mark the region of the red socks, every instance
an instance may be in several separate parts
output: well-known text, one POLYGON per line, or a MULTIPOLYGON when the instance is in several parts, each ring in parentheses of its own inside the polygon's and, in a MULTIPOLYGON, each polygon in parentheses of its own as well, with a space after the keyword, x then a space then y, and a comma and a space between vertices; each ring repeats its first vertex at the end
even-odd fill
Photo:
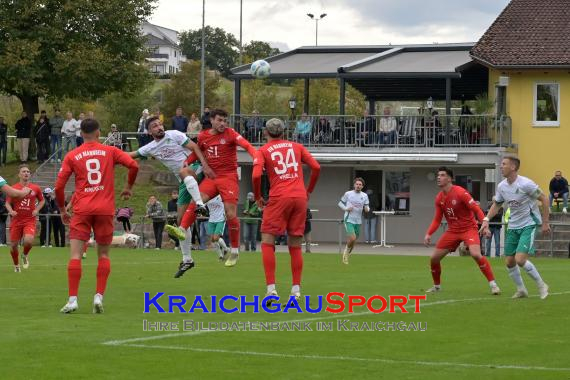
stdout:
POLYGON ((81 277, 82 272, 81 259, 70 259, 68 265, 68 276, 69 296, 78 296, 78 289, 81 277))
POLYGON ((108 278, 111 270, 111 266, 109 258, 100 258, 98 261, 97 273, 96 274, 97 278, 96 293, 103 295, 105 291, 107 283, 108 278))
POLYGON ((289 251, 291 260, 292 282, 292 285, 301 285, 301 278, 303 266, 302 250, 300 246, 296 246, 294 247, 289 247, 289 251))
POLYGON ((187 208, 181 219, 180 227, 186 230, 195 222, 196 218, 195 212, 196 208, 196 205, 193 201, 187 208))
POLYGON ((25 256, 27 256, 31 250, 32 249, 32 245, 24 245, 24 247, 23 252, 25 256))
POLYGON ((434 285, 440 285, 441 279, 441 264, 439 263, 431 263, 431 272, 433 280, 434 285))
POLYGON ((14 265, 16 266, 19 265, 19 252, 17 247, 12 247, 10 251, 14 265))
POLYGON ((239 248, 240 244, 240 223, 238 218, 234 216, 234 218, 227 220, 229 231, 230 244, 231 248, 239 248))
POLYGON ((275 284, 275 266, 276 268, 275 259, 275 246, 265 243, 261 243, 262 259, 265 273, 266 283, 268 285, 275 284))
POLYGON ((482 256, 480 260, 478 262, 479 267, 481 271, 488 281, 492 281, 495 279, 494 276, 491 266, 488 261, 486 257, 482 256))

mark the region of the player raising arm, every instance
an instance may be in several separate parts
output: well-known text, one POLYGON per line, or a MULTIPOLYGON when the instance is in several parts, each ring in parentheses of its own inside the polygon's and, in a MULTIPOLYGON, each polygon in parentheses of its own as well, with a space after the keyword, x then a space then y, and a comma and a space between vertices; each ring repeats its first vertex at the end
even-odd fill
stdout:
POLYGON ((308 195, 313 192, 320 174, 320 166, 306 148, 300 144, 283 139, 284 125, 280 119, 273 118, 268 121, 264 130, 264 135, 268 142, 260 148, 255 157, 252 178, 255 198, 261 209, 265 203, 261 193, 261 179, 264 169, 268 176, 270 183, 270 190, 268 202, 264 209, 261 228, 262 236, 262 257, 266 280, 267 295, 277 296, 275 276, 275 237, 287 230, 289 252, 291 257, 292 285, 291 293, 296 299, 300 299, 300 289, 303 261, 301 245, 305 227, 308 195), (305 189, 302 164, 308 165, 312 171, 308 187, 305 189))
POLYGON ((473 214, 482 222, 484 216, 483 212, 466 190, 459 186, 453 185, 453 171, 446 167, 439 167, 437 174, 437 185, 441 190, 435 198, 435 216, 424 238, 424 242, 426 246, 430 244, 433 233, 439 228, 444 215, 448 224, 448 228, 438 241, 430 260, 431 270, 434 285, 427 292, 440 292, 441 265, 440 261, 450 252, 454 252, 462 241, 469 249, 470 255, 478 265, 482 273, 488 281, 492 295, 500 295, 500 289, 496 283, 492 269, 487 259, 481 255, 480 240, 477 224, 473 214))
POLYGON ((98 122, 94 119, 86 119, 81 122, 81 134, 85 143, 66 154, 55 185, 56 201, 61 213, 61 218, 65 224, 71 224, 69 232, 71 251, 68 269, 69 301, 61 310, 62 313, 71 313, 78 309, 77 295, 82 272, 81 258, 84 245, 90 238, 91 231, 94 231, 94 239, 97 243, 98 259, 96 290, 93 305, 93 313, 103 313, 103 297, 110 272, 109 252, 114 230, 115 196, 114 182, 115 176, 115 165, 120 164, 128 169, 128 181, 121 195, 124 199, 129 199, 132 194, 131 190, 138 172, 138 164, 126 153, 113 146, 104 145, 99 143, 100 130, 98 122), (75 192, 72 204, 73 215, 71 218, 65 207, 65 185, 72 174, 75 174, 75 192))

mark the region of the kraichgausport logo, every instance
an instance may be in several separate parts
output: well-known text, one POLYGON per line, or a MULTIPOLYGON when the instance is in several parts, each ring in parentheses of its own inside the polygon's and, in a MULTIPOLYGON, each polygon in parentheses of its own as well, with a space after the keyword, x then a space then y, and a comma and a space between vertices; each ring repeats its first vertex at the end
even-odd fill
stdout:
POLYGON ((207 313, 257 313, 264 312, 272 314, 281 312, 286 313, 292 312, 301 313, 319 313, 324 311, 335 314, 345 311, 352 313, 366 309, 372 313, 420 313, 421 301, 426 301, 426 295, 390 295, 386 297, 379 295, 367 297, 360 295, 347 295, 341 292, 330 292, 325 295, 312 296, 308 295, 303 297, 304 302, 299 302, 293 295, 283 299, 274 295, 262 297, 257 295, 251 296, 239 295, 241 296, 227 295, 220 297, 215 295, 207 296, 197 295, 191 299, 181 295, 167 295, 163 292, 152 293, 144 292, 144 313, 150 313, 154 311, 158 313, 194 313, 198 312, 207 313))

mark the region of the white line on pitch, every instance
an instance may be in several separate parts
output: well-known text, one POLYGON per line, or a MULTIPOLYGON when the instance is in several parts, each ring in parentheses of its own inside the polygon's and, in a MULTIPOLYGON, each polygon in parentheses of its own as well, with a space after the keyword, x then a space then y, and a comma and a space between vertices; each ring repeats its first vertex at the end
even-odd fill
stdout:
MULTIPOLYGON (((172 337, 192 336, 217 332, 226 332, 222 330, 197 330, 199 331, 194 331, 179 333, 173 333, 140 337, 121 340, 116 340, 106 341, 101 344, 106 345, 110 345, 115 346, 126 345, 130 343, 140 342, 164 339, 172 337)), ((288 322, 292 323, 297 322, 305 322, 344 318, 368 315, 375 315, 368 311, 363 311, 349 314, 320 316, 309 318, 290 320, 282 320, 276 322, 288 322)), ((500 298, 490 296, 488 297, 462 299, 453 299, 422 303, 420 307, 425 307, 465 302, 488 301, 495 301, 500 298)), ((570 291, 551 293, 550 296, 570 294, 570 291)), ((529 296, 532 297, 539 297, 537 296, 529 296)))
POLYGON ((444 367, 479 368, 492 369, 504 369, 525 370, 570 372, 570 368, 543 367, 541 366, 526 366, 487 364, 464 363, 446 362, 418 361, 372 358, 341 356, 309 355, 300 355, 280 353, 232 350, 205 348, 170 346, 151 345, 139 344, 126 344, 122 346, 153 349, 184 350, 198 352, 219 353, 240 355, 300 359, 324 360, 347 361, 372 362, 387 364, 399 364, 425 366, 444 367))

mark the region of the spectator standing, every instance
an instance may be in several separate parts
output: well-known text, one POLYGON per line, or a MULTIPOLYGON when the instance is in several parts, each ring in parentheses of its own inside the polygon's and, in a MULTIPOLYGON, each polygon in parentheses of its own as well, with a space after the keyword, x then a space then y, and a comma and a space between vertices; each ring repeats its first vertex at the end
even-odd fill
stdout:
POLYGON ((311 223, 312 215, 310 208, 307 208, 306 213, 305 226, 304 233, 305 249, 305 253, 311 253, 311 240, 312 242, 311 235, 312 227, 311 223))
MULTIPOLYGON (((171 225, 177 226, 177 214, 178 204, 177 206, 178 198, 178 191, 174 189, 171 193, 171 198, 167 204, 167 223, 171 225)), ((170 234, 169 233, 169 237, 175 244, 175 249, 178 250, 180 246, 180 242, 178 238, 170 234)))
POLYGON ((126 207, 119 208, 117 209, 116 214, 117 221, 121 222, 122 223, 125 234, 127 234, 131 233, 131 225, 130 220, 134 214, 134 210, 132 208, 125 206, 126 207))
POLYGON ((164 229, 166 221, 166 216, 163 208, 161 204, 155 196, 150 196, 148 202, 146 206, 147 210, 147 213, 146 217, 152 218, 153 229, 155 240, 155 249, 160 251, 162 244, 162 236, 164 229))
POLYGON ((58 162, 61 162, 62 156, 62 129, 64 121, 63 117, 62 117, 59 109, 56 109, 53 118, 49 119, 50 131, 51 131, 50 138, 51 142, 50 147, 50 154, 54 153, 58 150, 60 150, 57 158, 58 162))
POLYGON ((76 122, 75 129, 76 147, 80 147, 83 143, 83 138, 81 135, 81 124, 82 122, 85 118, 85 113, 81 112, 77 121, 76 122))
POLYGON ((195 113, 192 113, 191 118, 188 125, 186 133, 192 139, 196 139, 198 135, 202 129, 202 126, 200 121, 197 117, 195 113))
MULTIPOLYGON (((59 207, 57 206, 57 202, 54 202, 54 206, 51 210, 50 223, 50 230, 53 231, 54 242, 56 247, 64 247, 66 242, 65 233, 65 226, 62 221, 61 217, 61 213, 59 207)), ((55 193, 52 193, 51 196, 55 201, 55 193)))
POLYGON ((32 122, 28 116, 26 112, 22 112, 21 117, 15 124, 16 133, 16 137, 18 141, 20 160, 22 163, 26 163, 28 159, 29 146, 32 128, 32 122))
POLYGON ((252 117, 247 120, 246 127, 246 139, 253 143, 259 142, 261 139, 261 133, 263 129, 264 125, 263 119, 259 116, 259 112, 257 110, 253 110, 252 117))
POLYGON ((207 130, 205 129, 210 129, 212 126, 210 120, 210 111, 209 107, 205 107, 204 109, 204 113, 201 118, 201 121, 202 129, 207 130))
POLYGON ((151 138, 148 133, 148 128, 147 130, 146 122, 149 117, 149 113, 148 109, 144 109, 138 123, 137 133, 137 137, 139 144, 139 148, 144 146, 150 142, 151 138))
POLYGON ((556 171, 554 176, 551 180, 549 185, 550 199, 549 198, 550 204, 551 211, 552 209, 553 200, 562 197, 563 199, 563 208, 562 212, 567 214, 568 199, 569 193, 568 182, 562 175, 561 171, 556 171))
POLYGON ((6 195, 4 192, 0 192, 0 247, 5 247, 6 245, 6 223, 8 215, 8 212, 5 205, 6 205, 6 195))
POLYGON ((379 133, 377 142, 380 144, 394 144, 396 139, 397 120, 391 116, 391 109, 388 107, 384 107, 384 116, 380 120, 378 131, 379 133))
POLYGON ((365 144, 374 144, 376 131, 376 120, 374 116, 369 116, 369 111, 365 110, 363 115, 364 119, 361 135, 362 139, 365 144))
POLYGON ((76 129, 77 121, 73 117, 73 113, 68 111, 66 114, 66 118, 62 124, 62 135, 63 139, 62 144, 65 148, 63 154, 64 156, 68 152, 76 147, 76 129))
POLYGON ((301 119, 297 121, 296 125, 295 134, 297 137, 298 142, 304 145, 308 145, 310 142, 310 137, 312 129, 312 124, 308 117, 307 113, 303 112, 301 116, 301 119))
POLYGON ((372 189, 368 189, 366 192, 369 200, 369 210, 367 211, 365 210, 363 214, 364 218, 364 234, 366 243, 377 243, 377 222, 378 218, 376 214, 373 213, 373 211, 377 211, 379 208, 379 200, 374 194, 372 189))
MULTIPOLYGON (((485 256, 490 257, 492 242, 494 238, 495 244, 495 257, 500 257, 500 240, 502 225, 503 214, 503 210, 504 209, 500 208, 496 215, 489 221, 489 227, 491 234, 489 237, 485 237, 486 243, 485 252, 485 256)), ((495 199, 495 195, 489 205, 487 212, 491 207, 495 199)))
POLYGON ((123 150, 122 138, 122 134, 118 131, 116 124, 112 124, 110 132, 108 133, 107 140, 107 145, 114 146, 119 149, 123 150))
POLYGON ((257 203, 255 200, 254 194, 253 192, 249 192, 245 201, 243 214, 248 217, 243 219, 244 221, 244 237, 245 251, 256 251, 257 235, 258 226, 259 222, 258 218, 261 216, 261 212, 257 203))
POLYGON ((40 209, 39 218, 41 227, 40 232, 40 245, 44 248, 47 246, 52 247, 51 240, 51 235, 53 227, 51 223, 51 218, 50 214, 54 214, 57 209, 53 192, 53 190, 49 187, 44 189, 43 196, 44 194, 45 203, 41 210, 40 209), (50 222, 48 228, 48 221, 50 222))
POLYGON ((176 114, 172 119, 171 129, 173 130, 177 130, 183 133, 187 133, 187 132, 189 121, 187 117, 183 115, 183 111, 182 107, 178 106, 176 110, 176 114))
POLYGON ((7 140, 8 128, 7 124, 4 123, 4 118, 0 116, 0 166, 4 166, 6 165, 7 157, 7 140))
POLYGON ((47 115, 45 110, 42 110, 39 118, 36 124, 35 132, 35 136, 37 147, 37 159, 38 163, 42 163, 48 159, 50 154, 50 145, 51 129, 47 115))

